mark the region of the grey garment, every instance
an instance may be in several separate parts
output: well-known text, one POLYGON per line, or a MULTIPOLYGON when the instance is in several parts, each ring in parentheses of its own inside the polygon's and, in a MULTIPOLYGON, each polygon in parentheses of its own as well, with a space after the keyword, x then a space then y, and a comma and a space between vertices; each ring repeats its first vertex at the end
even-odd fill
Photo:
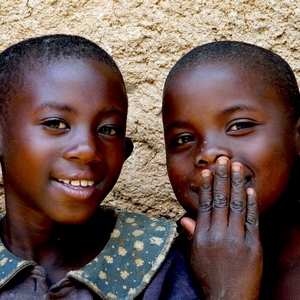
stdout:
POLYGON ((25 300, 50 300, 54 299, 75 300, 87 300, 104 299, 94 293, 84 285, 77 282, 72 282, 72 280, 65 278, 49 288, 47 283, 46 272, 43 267, 38 266, 31 268, 33 269, 28 268, 20 273, 18 277, 12 280, 1 293, 0 299, 25 300))

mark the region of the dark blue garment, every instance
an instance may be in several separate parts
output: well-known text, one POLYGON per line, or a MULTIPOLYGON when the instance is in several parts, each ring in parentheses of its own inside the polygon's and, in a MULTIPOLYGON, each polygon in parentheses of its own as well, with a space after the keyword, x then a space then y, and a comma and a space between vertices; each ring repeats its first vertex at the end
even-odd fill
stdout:
POLYGON ((204 297, 200 296, 200 290, 189 265, 187 255, 188 245, 184 245, 180 244, 185 241, 179 238, 172 247, 168 255, 163 264, 145 291, 142 300, 187 300, 204 299, 204 297))

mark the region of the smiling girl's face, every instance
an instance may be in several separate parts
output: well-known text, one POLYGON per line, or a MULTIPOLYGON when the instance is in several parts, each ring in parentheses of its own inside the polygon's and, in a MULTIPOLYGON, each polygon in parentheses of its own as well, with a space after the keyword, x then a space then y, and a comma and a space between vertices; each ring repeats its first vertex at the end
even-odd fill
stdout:
POLYGON ((2 162, 6 201, 11 210, 26 216, 32 222, 38 214, 42 219, 68 224, 81 223, 90 218, 117 180, 126 156, 125 139, 127 108, 127 98, 121 77, 104 64, 92 59, 62 59, 41 67, 37 67, 24 75, 24 85, 9 105, 9 120, 2 133, 2 162))
POLYGON ((243 68, 237 63, 206 63, 183 72, 172 79, 164 93, 163 112, 163 118, 168 172, 170 180, 178 201, 188 210, 196 210, 198 206, 198 193, 200 182, 200 172, 205 168, 209 168, 214 174, 215 164, 218 157, 225 156, 229 158, 231 162, 238 161, 242 163, 244 167, 247 187, 253 187, 257 192, 260 212, 264 211, 276 201, 287 186, 292 166, 298 155, 298 134, 297 125, 288 115, 284 102, 274 86, 264 82, 250 70, 243 68))

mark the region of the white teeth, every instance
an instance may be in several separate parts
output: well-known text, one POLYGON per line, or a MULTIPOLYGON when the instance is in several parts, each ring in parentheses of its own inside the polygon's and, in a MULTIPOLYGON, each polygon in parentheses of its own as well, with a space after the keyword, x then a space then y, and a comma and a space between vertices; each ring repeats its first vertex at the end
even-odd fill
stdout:
POLYGON ((88 184, 89 183, 85 180, 81 180, 81 185, 83 186, 87 186, 88 184))
POLYGON ((82 180, 81 181, 81 185, 84 186, 90 186, 94 185, 94 181, 82 180))
POLYGON ((70 184, 74 186, 90 186, 94 185, 94 181, 82 180, 71 180, 63 179, 59 179, 57 180, 66 184, 70 184))
POLYGON ((71 185, 75 186, 79 186, 80 185, 80 181, 78 180, 72 180, 71 183, 71 185))

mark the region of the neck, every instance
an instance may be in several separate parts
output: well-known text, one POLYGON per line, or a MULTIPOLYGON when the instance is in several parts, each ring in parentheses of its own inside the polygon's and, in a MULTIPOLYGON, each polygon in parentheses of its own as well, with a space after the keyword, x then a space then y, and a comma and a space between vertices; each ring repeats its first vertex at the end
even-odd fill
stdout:
POLYGON ((100 210, 96 211, 92 217, 82 224, 70 225, 60 224, 40 215, 31 214, 18 213, 17 211, 7 210, 7 213, 2 223, 2 240, 8 249, 17 256, 26 260, 34 260, 38 265, 45 266, 52 262, 64 266, 68 266, 72 269, 81 267, 90 261, 103 249, 109 238, 115 224, 115 218, 104 213, 100 210))

